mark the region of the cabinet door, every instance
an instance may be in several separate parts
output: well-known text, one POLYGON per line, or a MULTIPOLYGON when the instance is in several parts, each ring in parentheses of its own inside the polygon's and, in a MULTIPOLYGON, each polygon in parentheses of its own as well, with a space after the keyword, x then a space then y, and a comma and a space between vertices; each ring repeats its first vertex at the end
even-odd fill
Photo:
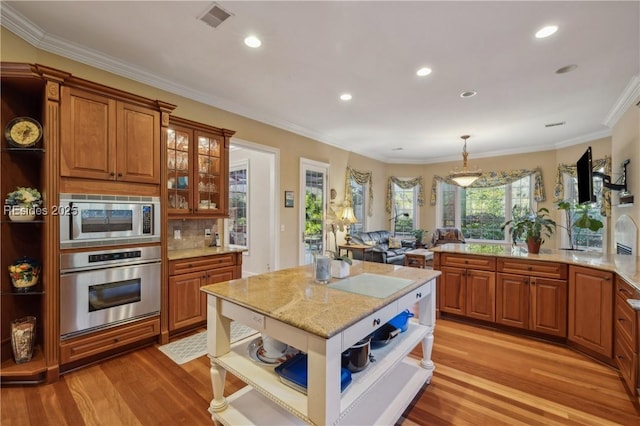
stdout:
POLYGON ((570 266, 568 304, 569 309, 568 324, 568 340, 605 357, 611 359, 613 350, 612 339, 613 318, 612 314, 613 306, 613 286, 612 273, 593 269, 575 266, 570 266))
POLYGON ((196 149, 194 153, 195 182, 194 211, 199 214, 211 215, 213 211, 221 209, 223 200, 221 194, 225 193, 222 189, 226 182, 222 180, 222 175, 224 168, 222 164, 222 156, 224 145, 224 140, 223 136, 218 134, 200 131, 194 131, 196 149))
POLYGON ((546 278, 534 277, 530 277, 531 301, 531 318, 530 329, 536 331, 562 337, 566 337, 567 311, 567 285, 566 281, 546 278))
POLYGON ((109 180, 115 179, 116 165, 116 102, 112 99, 75 88, 71 88, 62 86, 61 113, 60 172, 61 176, 109 180))
POLYGON ((493 322, 495 321, 495 272, 470 270, 466 270, 466 315, 469 317, 483 320, 493 322))
POLYGON ((174 124, 171 125, 167 132, 167 158, 168 212, 170 214, 188 214, 193 205, 192 182, 192 152, 193 131, 187 127, 174 124))
POLYGON ((203 306, 200 288, 206 280, 206 272, 196 272, 170 277, 169 282, 169 298, 170 302, 169 323, 169 331, 196 324, 206 319, 206 304, 203 306))
POLYGON ((464 276, 465 270, 463 269, 443 266, 441 269, 440 292, 440 311, 464 315, 465 313, 465 303, 464 276))
POLYGON ((116 179, 120 181, 160 184, 160 116, 159 112, 144 107, 132 105, 122 102, 117 102, 117 144, 116 151, 117 155, 116 174, 116 179))
POLYGON ((525 329, 529 328, 529 277, 522 275, 498 273, 496 287, 496 322, 502 324, 525 329))

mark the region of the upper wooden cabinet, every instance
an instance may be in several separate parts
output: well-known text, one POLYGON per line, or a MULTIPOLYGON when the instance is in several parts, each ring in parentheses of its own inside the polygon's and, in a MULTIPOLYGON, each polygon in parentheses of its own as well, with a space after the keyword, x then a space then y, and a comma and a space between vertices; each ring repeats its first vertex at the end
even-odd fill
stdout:
POLYGON ((128 182, 154 184, 160 184, 160 111, 138 105, 106 95, 84 90, 80 88, 63 86, 61 106, 61 153, 60 176, 128 182))
POLYGON ((171 117, 166 135, 167 203, 169 215, 183 217, 197 216, 202 217, 227 217, 229 213, 228 208, 228 185, 229 139, 235 132, 206 125, 177 117, 171 117))

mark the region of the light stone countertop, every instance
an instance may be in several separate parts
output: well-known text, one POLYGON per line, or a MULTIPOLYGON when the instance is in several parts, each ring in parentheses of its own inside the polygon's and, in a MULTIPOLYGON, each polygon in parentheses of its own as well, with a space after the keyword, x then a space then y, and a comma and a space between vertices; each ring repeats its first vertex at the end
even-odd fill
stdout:
MULTIPOLYGON (((375 274, 412 280, 413 283, 385 298, 371 297, 331 288, 314 282, 312 265, 296 267, 210 285, 202 287, 202 291, 245 307, 254 311, 324 338, 329 338, 370 314, 389 304, 441 274, 437 271, 354 260, 351 269, 350 277, 365 273, 375 274)), ((330 284, 340 280, 332 278, 330 284)))
POLYGON ((241 252, 247 251, 247 249, 234 248, 226 247, 201 247, 199 248, 182 249, 172 250, 168 250, 168 260, 179 260, 189 258, 207 256, 211 256, 228 253, 241 252))
POLYGON ((465 244, 447 244, 430 248, 431 251, 453 253, 481 255, 516 258, 531 260, 557 262, 580 266, 590 267, 617 273, 626 282, 640 292, 640 257, 625 255, 606 254, 590 251, 541 249, 540 254, 529 254, 526 248, 509 244, 484 244, 469 243, 465 244))

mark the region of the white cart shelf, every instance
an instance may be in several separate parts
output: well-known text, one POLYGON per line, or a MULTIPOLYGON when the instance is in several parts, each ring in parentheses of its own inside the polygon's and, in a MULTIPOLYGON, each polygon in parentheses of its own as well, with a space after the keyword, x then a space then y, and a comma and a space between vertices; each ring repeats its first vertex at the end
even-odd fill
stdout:
POLYGON ((323 338, 269 317, 264 317, 248 308, 208 294, 208 350, 211 363, 211 376, 214 393, 209 409, 213 419, 224 425, 247 425, 332 424, 357 425, 394 424, 421 388, 430 381, 434 368, 430 358, 433 342, 433 331, 435 324, 435 279, 431 279, 420 286, 400 295, 330 338, 323 338), (259 363, 250 358, 248 348, 255 336, 229 345, 229 325, 231 320, 238 321, 301 350, 308 354, 308 396, 282 383, 272 367, 259 363), (372 350, 375 360, 363 371, 352 374, 352 381, 344 392, 340 392, 341 352, 354 343, 354 338, 365 336, 417 301, 419 320, 411 320, 407 331, 402 333, 386 346, 372 350), (249 385, 224 398, 223 391, 226 371, 232 374, 249 385), (418 344, 422 344, 423 358, 418 360, 407 356, 418 344))

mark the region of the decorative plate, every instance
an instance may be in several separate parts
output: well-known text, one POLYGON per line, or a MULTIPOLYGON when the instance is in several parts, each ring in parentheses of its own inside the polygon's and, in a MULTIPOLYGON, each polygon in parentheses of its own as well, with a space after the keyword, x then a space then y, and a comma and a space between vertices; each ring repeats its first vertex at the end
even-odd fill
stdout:
POLYGON ((17 117, 9 122, 5 130, 5 136, 9 144, 18 147, 26 148, 35 145, 41 138, 43 133, 41 125, 34 119, 27 117, 17 117))
POLYGON ((299 350, 290 346, 288 346, 284 353, 280 357, 276 358, 269 358, 264 355, 264 350, 262 344, 262 338, 258 337, 251 342, 248 347, 248 352, 251 359, 261 364, 273 366, 278 365, 287 360, 293 357, 299 353, 299 350))

